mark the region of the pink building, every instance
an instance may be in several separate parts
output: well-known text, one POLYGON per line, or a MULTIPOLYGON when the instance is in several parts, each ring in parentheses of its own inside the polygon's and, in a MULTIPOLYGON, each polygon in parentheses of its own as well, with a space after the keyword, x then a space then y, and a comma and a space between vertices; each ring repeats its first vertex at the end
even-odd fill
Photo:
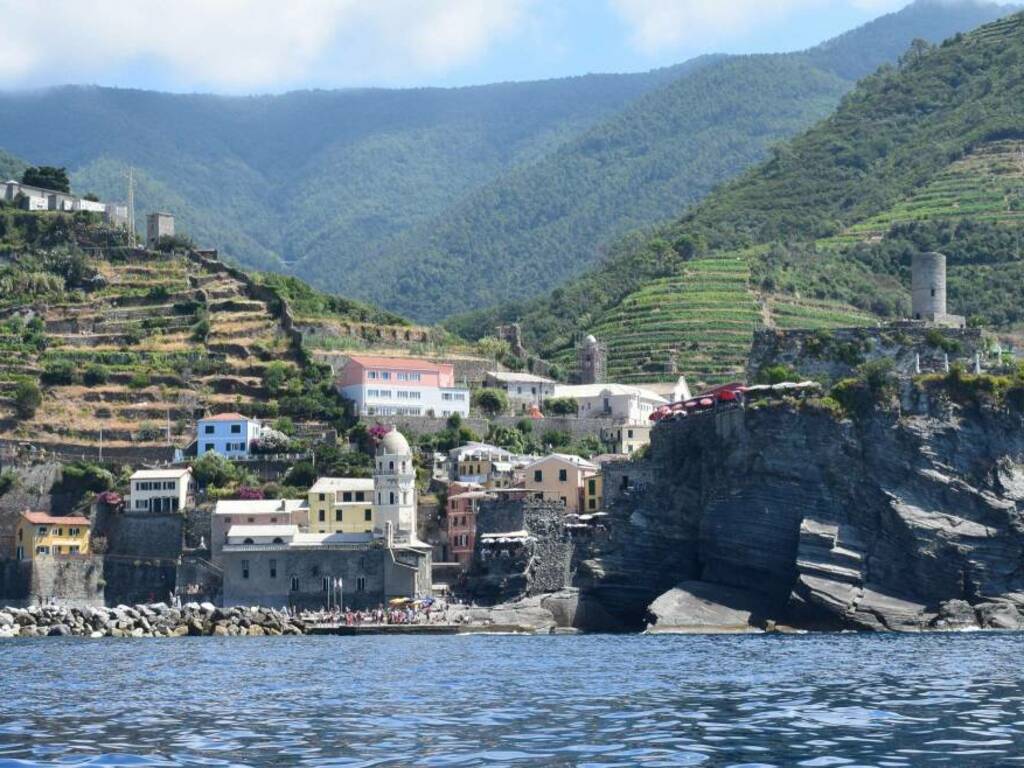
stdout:
POLYGON ((340 374, 338 384, 340 393, 355 404, 355 411, 358 415, 447 416, 457 413, 468 417, 470 400, 469 389, 455 386, 454 367, 450 364, 438 364, 422 359, 364 355, 351 355, 340 374))
POLYGON ((465 567, 471 562, 475 545, 477 506, 481 500, 495 497, 483 489, 480 484, 454 482, 450 484, 447 505, 447 532, 450 559, 465 567))

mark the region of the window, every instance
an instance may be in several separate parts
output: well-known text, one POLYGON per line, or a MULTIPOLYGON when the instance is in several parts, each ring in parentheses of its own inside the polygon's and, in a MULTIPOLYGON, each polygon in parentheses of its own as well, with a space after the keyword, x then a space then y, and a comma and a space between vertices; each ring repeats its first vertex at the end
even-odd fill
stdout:
POLYGON ((365 501, 365 492, 361 491, 357 491, 355 494, 355 501, 360 502, 365 501))
POLYGON ((325 522, 326 519, 325 510, 321 509, 318 514, 318 518, 319 522, 325 522))
POLYGON ((357 591, 361 592, 365 591, 366 581, 365 577, 359 576, 356 581, 357 583, 357 591))
POLYGON ((74 537, 78 537, 80 534, 80 529, 78 528, 70 528, 69 531, 69 536, 74 537))
POLYGON ((204 430, 204 434, 214 434, 215 428, 213 425, 205 425, 204 430))
POLYGON ((40 526, 37 531, 37 535, 40 536, 46 536, 48 531, 47 527, 43 526, 40 526))
POLYGON ((566 482, 567 480, 567 470, 565 469, 560 469, 559 472, 559 481, 562 482, 566 482))
POLYGON ((591 477, 588 481, 588 491, 591 495, 596 494, 596 479, 591 477))
POLYGON ((390 372, 386 371, 381 371, 380 376, 381 380, 390 380, 391 376, 390 377, 390 372))
POLYGON ((299 581, 297 575, 291 575, 290 586, 291 591, 295 592, 299 591, 299 581))
POLYGON ((628 429, 630 430, 627 430, 627 434, 628 438, 633 438, 634 436, 634 432, 632 429, 628 429))
POLYGON ((345 491, 342 495, 343 502, 351 502, 353 495, 351 491, 345 491))
POLYGON ((335 521, 338 522, 342 522, 343 520, 343 511, 339 509, 335 511, 335 521))
POLYGON ((69 554, 78 554, 81 548, 77 545, 71 545, 68 549, 69 554))
POLYGON ((389 471, 393 471, 395 467, 394 461, 389 461, 389 471))
POLYGON ((323 502, 324 501, 326 500, 326 494, 324 493, 320 493, 319 496, 319 501, 323 502))
POLYGON ((271 579, 276 579, 277 575, 277 560, 272 558, 269 562, 269 575, 271 579))
POLYGON ((233 424, 230 428, 231 434, 241 434, 241 424, 233 424))
POLYGON ((591 511, 596 509, 596 499, 592 498, 588 500, 588 507, 591 511))
POLYGON ((377 372, 372 370, 368 371, 367 372, 367 379, 373 380, 377 379, 377 372))
POLYGON ((563 496, 564 497, 560 497, 560 500, 563 506, 567 506, 567 498, 563 496))
POLYGON ((276 537, 272 540, 274 544, 284 544, 284 540, 280 537, 276 537))
POLYGON ((214 444, 212 443, 206 443, 205 446, 204 451, 209 452, 214 451, 214 444))
POLYGON ((389 504, 393 506, 396 502, 395 492, 389 492, 389 504))
POLYGON ((35 550, 36 554, 49 554, 51 549, 47 546, 37 546, 35 550))
POLYGON ((364 512, 364 520, 368 522, 372 521, 372 510, 370 509, 365 509, 364 512))
POLYGON ((247 520, 247 522, 251 524, 255 522, 255 518, 253 517, 248 517, 247 520))
POLYGON ((251 538, 245 538, 243 542, 243 544, 247 545, 251 545, 254 544, 254 540, 251 538))
POLYGON ((322 592, 328 592, 330 583, 330 580, 328 576, 322 576, 322 592))
POLYGON ((543 470, 534 470, 534 482, 543 482, 543 470))
POLYGON ((244 579, 249 579, 249 560, 241 560, 242 578, 244 579))

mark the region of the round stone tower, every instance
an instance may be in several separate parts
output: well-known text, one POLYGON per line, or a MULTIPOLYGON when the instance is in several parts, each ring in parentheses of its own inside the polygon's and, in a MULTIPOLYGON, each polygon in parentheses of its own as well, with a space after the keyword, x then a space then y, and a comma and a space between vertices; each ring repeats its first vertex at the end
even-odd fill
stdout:
POLYGON ((393 430, 385 435, 377 448, 375 460, 374 485, 376 521, 383 534, 391 541, 407 542, 416 538, 415 470, 408 442, 400 432, 393 430))
POLYGON ((934 321, 943 318, 947 314, 946 297, 946 256, 936 252, 916 253, 912 259, 912 317, 916 320, 934 321))

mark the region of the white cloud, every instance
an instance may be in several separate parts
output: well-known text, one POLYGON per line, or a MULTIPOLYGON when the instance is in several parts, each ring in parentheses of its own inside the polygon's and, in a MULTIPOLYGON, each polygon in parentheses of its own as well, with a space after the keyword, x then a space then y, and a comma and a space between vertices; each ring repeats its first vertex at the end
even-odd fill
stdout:
POLYGON ((629 26, 631 44, 642 53, 652 55, 681 45, 698 45, 705 50, 740 37, 762 24, 776 22, 798 12, 817 11, 828 7, 845 6, 880 12, 895 9, 905 4, 906 0, 609 0, 611 7, 629 26))
POLYGON ((470 61, 484 53, 495 40, 515 32, 531 0, 91 0, 48 0, 44 2, 0 0, 0 84, 79 82, 102 78, 131 66, 148 67, 170 79, 192 86, 231 90, 258 90, 311 80, 344 84, 377 78, 440 73, 470 61))

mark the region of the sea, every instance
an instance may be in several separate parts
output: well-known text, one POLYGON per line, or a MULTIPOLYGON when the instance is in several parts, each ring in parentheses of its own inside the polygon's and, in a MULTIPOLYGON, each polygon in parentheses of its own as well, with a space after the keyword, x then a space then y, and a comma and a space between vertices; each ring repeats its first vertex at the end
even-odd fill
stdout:
POLYGON ((55 638, 0 640, 0 766, 920 766, 992 766, 1024 763, 1024 634, 838 634, 719 636, 613 635, 529 636, 194 638, 119 640, 55 638))

